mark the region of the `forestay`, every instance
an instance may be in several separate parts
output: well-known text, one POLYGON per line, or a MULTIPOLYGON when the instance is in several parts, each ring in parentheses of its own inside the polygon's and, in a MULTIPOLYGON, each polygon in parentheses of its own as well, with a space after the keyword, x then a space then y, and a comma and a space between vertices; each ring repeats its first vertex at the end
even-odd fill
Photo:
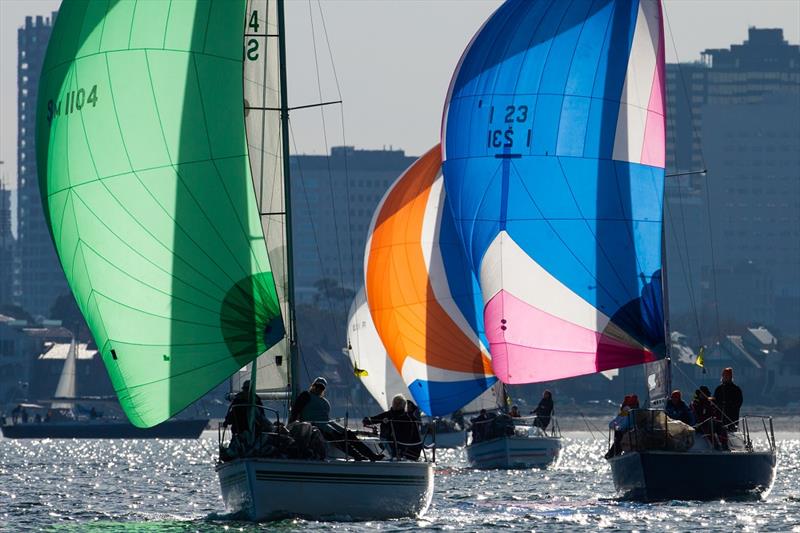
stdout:
POLYGON ((443 193, 440 151, 438 145, 417 160, 388 190, 375 212, 368 236, 365 257, 366 294, 372 319, 389 356, 421 409, 432 417, 448 414, 463 406, 495 382, 483 336, 483 327, 476 282, 469 270, 443 193))
POLYGON ((661 235, 664 170, 664 51, 661 6, 656 0, 510 0, 501 6, 476 34, 462 58, 451 83, 443 121, 443 167, 446 192, 472 270, 478 278, 482 294, 484 320, 495 373, 505 383, 541 382, 647 362, 663 357, 664 333, 661 282, 661 235))
POLYGON ((246 1, 196 1, 164 2, 112 0, 108 2, 65 2, 59 12, 42 70, 37 113, 37 159, 44 210, 66 277, 92 332, 122 406, 132 423, 141 427, 153 426, 178 412, 285 336, 250 170, 244 120, 242 39, 245 26, 246 1))

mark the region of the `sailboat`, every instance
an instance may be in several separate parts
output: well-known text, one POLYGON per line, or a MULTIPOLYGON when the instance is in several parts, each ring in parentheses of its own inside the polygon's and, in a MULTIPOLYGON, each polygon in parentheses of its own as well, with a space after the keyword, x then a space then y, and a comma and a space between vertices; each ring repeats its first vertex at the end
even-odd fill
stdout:
POLYGON ((70 343, 54 395, 43 417, 45 406, 33 404, 38 409, 43 411, 39 416, 39 422, 0 424, 0 431, 5 438, 39 439, 48 438, 75 438, 104 439, 121 438, 130 439, 153 438, 170 438, 197 439, 208 424, 208 418, 186 418, 170 419, 152 428, 142 428, 136 427, 126 420, 110 416, 108 410, 116 402, 114 397, 106 398, 81 398, 77 396, 76 362, 79 350, 86 350, 86 344, 81 345, 73 338, 70 343), (83 403, 91 402, 93 409, 82 412, 76 401, 83 403), (101 412, 96 411, 99 405, 101 412))
MULTIPOLYGON (((384 411, 389 409, 391 398, 400 393, 407 398, 413 397, 389 356, 373 323, 363 287, 357 293, 350 307, 348 318, 348 346, 346 352, 360 381, 384 411)), ((428 440, 435 444, 437 449, 459 448, 467 443, 467 435, 463 421, 443 420, 439 418, 433 418, 426 423, 435 425, 435 431, 422 431, 429 435, 428 440)), ((476 414, 482 409, 497 410, 504 408, 499 381, 459 409, 463 417, 476 414)))
MULTIPOLYGON (((665 157, 664 33, 659 0, 612 0, 565 2, 558 0, 509 0, 497 9, 476 34, 463 55, 451 83, 443 118, 443 167, 445 187, 467 256, 482 290, 484 321, 495 374, 505 383, 536 383, 665 360, 669 354, 662 245, 665 157)), ((617 490, 633 498, 711 498, 768 491, 774 478, 776 446, 768 431, 769 450, 755 453, 746 435, 742 448, 731 452, 634 449, 610 460, 617 490)), ((662 410, 643 418, 659 421, 648 429, 668 432, 662 410)))
MULTIPOLYGON (((494 418, 484 422, 476 422, 472 425, 487 424, 495 434, 476 440, 477 433, 473 428, 466 447, 467 458, 470 464, 481 469, 543 469, 557 465, 564 446, 563 439, 554 416, 546 431, 534 426, 535 417, 525 417, 513 418, 507 417, 505 421, 507 426, 498 425, 503 419, 494 418)), ((495 409, 503 414, 508 403, 505 385, 500 382, 494 387, 495 395, 495 409)))
MULTIPOLYGON (((136 427, 156 427, 250 363, 253 420, 257 390, 287 402, 299 392, 297 334, 295 327, 290 198, 287 82, 283 0, 157 2, 112 0, 108 3, 65 1, 56 22, 42 70, 37 113, 37 162, 45 215, 66 277, 93 335, 125 414, 136 427)), ((379 519, 420 515, 427 509, 434 489, 431 462, 387 461, 375 462, 288 460, 246 456, 216 465, 224 503, 229 510, 246 519, 259 520, 289 516, 379 519)))
MULTIPOLYGON (((456 225, 445 191, 441 168, 441 147, 437 145, 413 163, 387 191, 375 211, 368 236, 365 254, 365 280, 368 314, 364 312, 362 320, 376 331, 384 349, 373 351, 375 358, 386 356, 391 360, 422 411, 434 417, 445 416, 457 410, 467 411, 485 408, 501 411, 506 408, 505 393, 493 373, 480 306, 480 290, 456 231, 456 225)), ((548 466, 556 460, 561 450, 561 438, 546 439, 522 429, 518 436, 501 435, 489 442, 467 446, 467 455, 472 465, 483 468, 548 466)), ((466 436, 459 431, 451 445, 466 444, 466 436)), ((437 431, 436 440, 438 447, 440 439, 437 431)))

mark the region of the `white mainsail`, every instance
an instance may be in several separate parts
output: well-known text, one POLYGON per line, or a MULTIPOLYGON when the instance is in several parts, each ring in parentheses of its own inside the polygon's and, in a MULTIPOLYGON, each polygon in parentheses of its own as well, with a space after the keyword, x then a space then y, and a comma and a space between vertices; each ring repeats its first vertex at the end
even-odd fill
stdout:
POLYGON ((464 406, 461 410, 466 414, 478 413, 483 409, 489 411, 496 410, 505 407, 505 396, 502 382, 497 381, 494 385, 485 391, 479 396, 464 406))
MULTIPOLYGON (((73 337, 70 344, 59 379, 54 396, 56 398, 74 398, 76 394, 76 370, 77 346, 76 341, 73 337)), ((74 403, 66 401, 52 402, 52 409, 74 409, 74 403)))
MULTIPOLYGON (((290 357, 288 339, 289 326, 288 263, 286 253, 286 208, 284 198, 284 165, 282 153, 282 130, 280 116, 279 37, 277 14, 277 2, 272 0, 248 0, 245 25, 243 85, 245 101, 245 121, 251 170, 257 202, 260 211, 262 226, 287 336, 268 350, 257 359, 256 391, 261 394, 272 395, 288 394, 289 368, 290 357)), ((250 378, 251 370, 249 364, 232 377, 233 390, 238 390, 243 381, 250 378)))

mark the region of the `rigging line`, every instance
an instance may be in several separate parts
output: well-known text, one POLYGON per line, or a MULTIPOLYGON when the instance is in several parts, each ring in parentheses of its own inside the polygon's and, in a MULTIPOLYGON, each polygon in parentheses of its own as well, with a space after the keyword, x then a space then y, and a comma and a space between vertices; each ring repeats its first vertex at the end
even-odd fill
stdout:
MULTIPOLYGON (((341 105, 339 106, 340 114, 340 122, 343 146, 347 147, 347 142, 343 98, 341 88, 336 69, 336 64, 333 57, 332 49, 326 26, 324 14, 322 9, 321 2, 317 0, 317 5, 325 41, 337 91, 337 96, 341 105)), ((352 230, 349 205, 346 211, 346 218, 348 230, 348 243, 350 251, 350 264, 352 289, 357 292, 356 274, 352 230)), ((350 197, 350 182, 349 175, 348 152, 345 148, 343 156, 345 179, 345 193, 349 204, 350 197)), ((360 364, 360 357, 356 356, 354 357, 360 364)), ((309 0, 309 8, 311 8, 311 4, 309 0)))
MULTIPOLYGON (((323 265, 319 243, 318 235, 314 219, 311 215, 311 210, 301 164, 299 157, 295 157, 295 162, 297 166, 297 173, 303 197, 304 198, 307 212, 309 214, 308 219, 311 226, 314 244, 316 253, 320 268, 322 271, 323 265)), ((289 136, 295 153, 297 153, 297 147, 293 129, 290 122, 289 136)), ((333 308, 332 299, 330 294, 326 294, 325 299, 327 300, 329 311, 332 317, 336 315, 333 308)))
MULTIPOLYGON (((689 281, 693 281, 693 277, 691 259, 689 255, 688 240, 686 229, 686 222, 684 204, 683 188, 680 182, 678 184, 679 201, 681 214, 681 223, 683 239, 686 252, 686 267, 688 274, 689 281)), ((697 301, 693 285, 687 282, 687 288, 689 291, 691 303, 698 335, 698 341, 702 344, 703 340, 699 314, 697 307, 697 301)))
POLYGON ((669 31, 671 41, 676 59, 676 67, 678 71, 682 89, 684 94, 684 98, 690 113, 690 124, 692 128, 692 141, 697 141, 698 143, 702 164, 702 168, 707 169, 701 137, 694 121, 694 114, 692 110, 691 101, 685 78, 681 66, 681 62, 679 57, 677 48, 666 8, 666 2, 664 2, 663 16, 669 31))
MULTIPOLYGON (((298 106, 290 107, 287 109, 291 111, 333 105, 342 103, 342 100, 335 100, 333 101, 329 101, 298 106)), ((278 107, 250 106, 245 106, 245 109, 250 110, 271 111, 280 112, 282 108, 278 107)))
MULTIPOLYGON (((689 110, 689 114, 690 124, 692 128, 692 142, 697 141, 700 153, 703 168, 707 169, 702 140, 695 125, 694 118, 694 114, 684 76, 681 68, 681 64, 666 8, 665 2, 662 10, 664 18, 666 22, 676 59, 676 65, 684 95, 685 101, 689 110)), ((708 223, 709 243, 709 247, 711 263, 711 273, 714 301, 714 305, 717 339, 721 339, 721 332, 719 310, 718 292, 716 270, 711 213, 710 186, 710 181, 706 180, 704 184, 706 211, 708 223)), ((684 243, 688 250, 688 243, 685 241, 684 243)), ((676 164, 677 162, 677 150, 676 152, 676 164)))
MULTIPOLYGON (((346 209, 345 210, 348 244, 350 259, 351 285, 353 292, 357 294, 357 289, 354 258, 353 253, 352 224, 350 214, 350 183, 347 159, 348 155, 346 138, 344 126, 344 108, 340 104, 340 117, 342 132, 342 142, 345 147, 343 154, 344 160, 346 209)), ((360 335, 356 334, 355 339, 356 349, 352 348, 353 342, 350 338, 348 313, 345 312, 348 332, 346 339, 348 351, 359 368, 363 366, 360 360, 360 335)), ((323 100, 319 70, 319 66, 314 26, 314 19, 311 1, 309 0, 309 16, 312 29, 312 38, 319 95, 319 99, 323 100)), ((318 4, 331 64, 337 89, 338 101, 329 103, 342 103, 342 98, 340 86, 333 59, 330 43, 324 21, 324 17, 321 8, 318 4)), ((321 104, 320 109, 323 125, 323 133, 325 137, 326 153, 328 150, 327 133, 325 125, 324 111, 321 104)), ((340 267, 340 284, 344 286, 344 273, 340 267)), ((363 404, 364 387, 362 385, 361 390, 363 404)), ((330 157, 328 163, 328 170, 330 176, 330 157)), ((339 249, 338 234, 337 230, 337 249, 339 249)), ((341 252, 339 251, 340 256, 339 260, 341 266, 341 252)), ((349 396, 347 405, 350 405, 349 396)), ((357 306, 354 311, 358 312, 357 306)))
MULTIPOLYGON (((665 174, 665 178, 680 177, 690 175, 707 175, 707 169, 702 170, 696 171, 678 172, 669 174, 665 174)), ((677 153, 676 155, 676 162, 677 160, 677 153)))
MULTIPOLYGON (((702 340, 701 331, 694 292, 691 283, 692 274, 690 260, 688 256, 688 249, 685 265, 682 251, 680 246, 676 246, 678 259, 689 296, 691 308, 697 330, 698 338, 702 340)), ((664 201, 665 213, 665 218, 669 218, 670 224, 673 234, 678 235, 677 230, 675 227, 675 219, 670 215, 671 211, 668 202, 664 201)), ((684 242, 686 242, 686 229, 685 224, 682 225, 684 242)), ((671 342, 668 338, 666 342, 671 342)))
MULTIPOLYGON (((326 156, 326 164, 328 176, 328 186, 330 193, 331 207, 337 253, 337 261, 339 269, 339 283, 340 287, 344 288, 344 266, 342 260, 342 254, 339 229, 338 216, 338 212, 336 208, 335 193, 333 185, 333 174, 331 166, 331 157, 327 133, 327 126, 325 118, 324 110, 320 109, 320 115, 322 126, 322 133, 326 156)), ((311 29, 311 36, 318 93, 320 100, 322 100, 322 93, 321 80, 316 42, 313 12, 310 0, 309 1, 309 17, 311 29)), ((349 197, 345 199, 345 211, 349 219, 349 197)), ((343 299, 341 307, 345 307, 346 303, 343 299)), ((351 231, 349 223, 348 225, 347 232, 351 231)))

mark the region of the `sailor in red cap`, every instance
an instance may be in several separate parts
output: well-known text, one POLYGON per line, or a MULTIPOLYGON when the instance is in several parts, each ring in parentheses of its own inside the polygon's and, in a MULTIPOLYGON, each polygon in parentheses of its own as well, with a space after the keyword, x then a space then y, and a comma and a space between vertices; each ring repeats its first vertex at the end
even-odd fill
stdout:
POLYGON ((730 366, 722 370, 721 379, 721 384, 715 389, 714 396, 715 402, 722 412, 722 422, 730 432, 738 430, 738 422, 740 414, 740 409, 743 402, 743 395, 741 390, 733 381, 733 370, 730 366))

